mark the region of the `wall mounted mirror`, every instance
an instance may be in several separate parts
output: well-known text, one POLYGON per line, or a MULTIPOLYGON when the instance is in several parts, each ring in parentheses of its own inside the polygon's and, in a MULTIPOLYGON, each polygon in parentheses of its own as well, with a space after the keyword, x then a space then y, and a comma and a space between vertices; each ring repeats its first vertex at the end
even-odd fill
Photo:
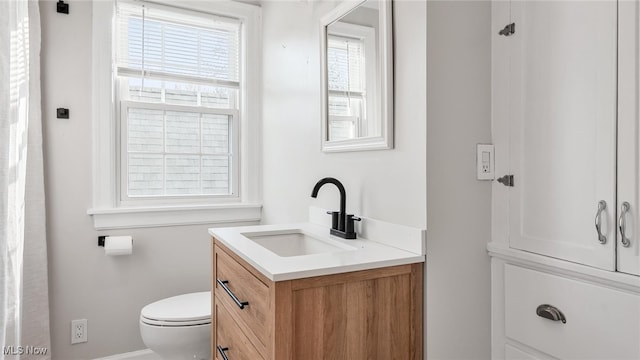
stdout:
POLYGON ((329 152, 387 149, 393 148, 393 86, 392 5, 391 0, 344 1, 321 19, 322 131, 322 151, 329 152))

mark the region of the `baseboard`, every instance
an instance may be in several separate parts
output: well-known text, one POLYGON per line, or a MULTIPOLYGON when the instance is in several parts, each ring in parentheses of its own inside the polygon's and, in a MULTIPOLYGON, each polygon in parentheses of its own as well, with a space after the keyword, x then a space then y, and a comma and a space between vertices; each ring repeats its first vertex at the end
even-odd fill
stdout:
POLYGON ((106 357, 94 359, 95 360, 145 360, 160 359, 149 349, 142 350, 114 355, 106 357))

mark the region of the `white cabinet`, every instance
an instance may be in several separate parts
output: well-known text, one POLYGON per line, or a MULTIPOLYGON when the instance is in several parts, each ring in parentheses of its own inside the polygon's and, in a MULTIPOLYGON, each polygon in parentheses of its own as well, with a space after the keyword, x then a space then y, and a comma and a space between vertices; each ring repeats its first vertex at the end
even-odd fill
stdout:
POLYGON ((640 93, 639 89, 640 81, 640 33, 638 29, 640 22, 640 1, 619 1, 618 70, 618 163, 617 214, 619 222, 622 204, 627 201, 630 206, 628 214, 624 214, 622 221, 626 223, 626 231, 624 243, 620 232, 618 232, 618 244, 617 271, 632 274, 640 275, 640 142, 639 111, 640 93))
POLYGON ((509 174, 514 176, 514 187, 506 187, 499 183, 494 184, 494 204, 493 223, 494 241, 507 241, 510 247, 607 270, 640 274, 639 237, 634 231, 640 222, 640 137, 638 122, 638 105, 640 101, 638 90, 638 2, 592 1, 529 1, 497 1, 493 2, 492 67, 493 87, 492 91, 494 139, 496 147, 496 177, 509 174), (629 210, 623 218, 629 246, 623 245, 618 223, 623 202, 629 203, 629 210), (511 23, 515 23, 515 32, 508 36, 498 35, 499 30, 511 23), (600 235, 594 223, 600 223, 600 235))
POLYGON ((610 289, 585 282, 513 265, 507 264, 504 271, 506 321, 505 326, 505 333, 507 337, 560 359, 640 359, 640 297, 618 290, 610 289), (550 320, 537 315, 536 310, 540 305, 550 305, 562 312, 566 322, 550 320))
POLYGON ((505 358, 516 360, 538 360, 538 358, 531 354, 525 352, 513 346, 509 345, 505 345, 505 358))
POLYGON ((540 0, 508 1, 494 0, 492 9, 492 119, 496 177, 514 175, 508 187, 495 181, 492 190, 492 241, 488 246, 492 261, 492 359, 640 359, 640 197, 640 0, 612 1, 546 1, 540 0), (563 313, 567 323, 550 320, 538 314, 540 305, 549 305, 563 313))
POLYGON ((560 269, 517 259, 503 260, 496 256, 492 261, 492 298, 501 305, 500 310, 493 314, 492 355, 493 359, 602 359, 615 360, 640 359, 640 288, 613 282, 604 286, 597 277, 586 277, 567 268, 560 269), (565 322, 552 320, 537 314, 537 309, 541 306, 552 307, 562 313, 565 322))

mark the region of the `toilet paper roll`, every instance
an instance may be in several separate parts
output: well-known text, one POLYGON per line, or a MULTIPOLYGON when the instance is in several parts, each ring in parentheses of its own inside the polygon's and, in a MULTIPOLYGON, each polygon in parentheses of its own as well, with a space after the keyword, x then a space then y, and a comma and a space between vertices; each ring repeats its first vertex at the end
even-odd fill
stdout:
POLYGON ((133 241, 131 236, 107 236, 105 239, 105 246, 104 244, 105 251, 105 255, 108 256, 131 255, 132 253, 133 241))

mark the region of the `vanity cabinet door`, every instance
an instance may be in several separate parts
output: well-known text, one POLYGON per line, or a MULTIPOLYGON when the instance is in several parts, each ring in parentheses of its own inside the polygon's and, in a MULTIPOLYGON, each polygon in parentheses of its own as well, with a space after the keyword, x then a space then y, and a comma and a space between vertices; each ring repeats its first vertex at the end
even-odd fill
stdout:
POLYGON ((638 107, 640 99, 640 64, 638 55, 640 48, 640 35, 638 31, 640 3, 636 1, 623 1, 619 3, 619 44, 618 71, 619 75, 618 92, 618 202, 617 213, 618 221, 622 221, 622 229, 618 228, 617 251, 618 255, 617 270, 626 273, 640 275, 640 239, 638 235, 640 220, 640 133, 638 107), (623 213, 623 205, 626 201, 627 211, 623 213))
POLYGON ((511 247, 610 270, 615 270, 616 109, 617 65, 617 3, 612 1, 513 1, 493 3, 499 7, 510 6, 509 16, 499 28, 494 28, 494 50, 503 49, 494 55, 496 76, 506 80, 502 89, 493 88, 495 101, 506 102, 503 113, 493 113, 507 118, 494 120, 508 127, 508 150, 508 174, 514 175, 513 188, 496 185, 499 192, 507 192, 508 219, 504 219, 511 247), (606 240, 601 244, 594 223, 600 200, 607 203, 600 215, 601 231, 606 240), (508 36, 498 35, 498 30, 510 23, 515 23, 515 32, 508 36))
POLYGON ((301 360, 345 360, 358 359, 379 360, 396 359, 417 360, 423 358, 422 347, 423 336, 422 331, 422 264, 412 264, 384 268, 295 280, 291 282, 291 305, 289 314, 291 318, 293 345, 291 349, 292 359, 301 360))

